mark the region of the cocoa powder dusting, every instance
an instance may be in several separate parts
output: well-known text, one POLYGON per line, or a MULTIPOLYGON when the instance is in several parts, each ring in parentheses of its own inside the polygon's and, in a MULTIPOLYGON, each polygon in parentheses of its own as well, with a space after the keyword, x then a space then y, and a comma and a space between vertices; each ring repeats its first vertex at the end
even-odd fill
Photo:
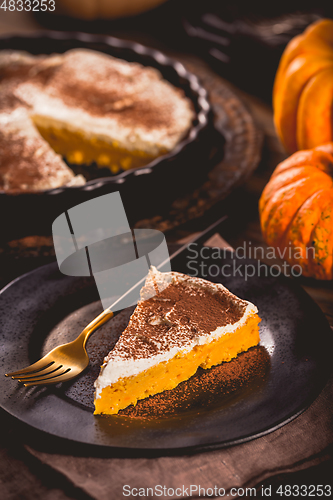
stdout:
POLYGON ((139 304, 126 329, 123 333, 118 343, 110 354, 110 358, 133 359, 146 358, 156 355, 156 345, 159 345, 159 352, 166 352, 175 347, 181 348, 197 337, 210 334, 218 328, 236 323, 244 314, 247 303, 240 299, 236 300, 228 291, 220 290, 216 293, 208 290, 204 287, 194 286, 189 280, 185 280, 172 283, 157 295, 139 304))
POLYGON ((169 318, 171 322, 173 318, 180 317, 182 322, 190 324, 191 322, 196 323, 199 328, 205 333, 209 333, 219 327, 235 323, 242 317, 245 307, 245 305, 241 310, 238 305, 231 301, 227 294, 215 293, 209 293, 205 290, 201 290, 189 285, 186 282, 169 285, 161 294, 161 297, 168 298, 176 304, 169 318))
POLYGON ((19 132, 4 132, 0 130, 0 189, 6 189, 6 191, 23 191, 25 190, 43 188, 39 183, 47 184, 48 181, 52 182, 58 178, 64 181, 64 183, 69 181, 72 177, 60 157, 52 150, 45 143, 39 136, 25 136, 19 132))
POLYGON ((62 97, 68 106, 81 108, 93 115, 111 118, 120 115, 122 124, 128 126, 141 126, 148 129, 171 126, 171 108, 176 105, 175 100, 177 94, 180 95, 178 89, 171 87, 166 91, 164 82, 159 81, 160 77, 155 69, 135 63, 131 64, 96 53, 85 51, 73 51, 66 54, 61 64, 55 71, 49 82, 49 90, 52 95, 62 97))

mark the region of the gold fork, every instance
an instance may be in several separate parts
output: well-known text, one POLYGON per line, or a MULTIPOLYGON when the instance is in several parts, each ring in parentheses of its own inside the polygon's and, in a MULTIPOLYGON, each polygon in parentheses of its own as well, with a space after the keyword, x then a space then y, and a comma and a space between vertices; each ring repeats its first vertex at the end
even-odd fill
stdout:
POLYGON ((114 314, 111 310, 107 309, 86 326, 79 336, 73 341, 59 346, 55 348, 37 362, 29 366, 18 371, 6 374, 6 375, 23 382, 25 386, 50 384, 68 381, 81 373, 87 366, 89 362, 89 358, 85 348, 86 343, 90 335, 98 328, 114 316, 114 314))
MULTIPOLYGON (((85 346, 90 335, 98 328, 114 316, 112 310, 115 306, 144 282, 146 278, 143 278, 112 304, 109 308, 105 310, 90 323, 86 326, 79 336, 73 341, 59 346, 55 348, 37 362, 27 367, 17 371, 4 374, 18 380, 26 386, 46 385, 69 381, 79 375, 87 366, 89 362, 89 358, 85 346)), ((224 216, 206 229, 190 242, 186 243, 156 268, 160 269, 171 260, 182 252, 188 247, 189 243, 197 243, 206 241, 216 230, 219 225, 227 218, 224 216)))

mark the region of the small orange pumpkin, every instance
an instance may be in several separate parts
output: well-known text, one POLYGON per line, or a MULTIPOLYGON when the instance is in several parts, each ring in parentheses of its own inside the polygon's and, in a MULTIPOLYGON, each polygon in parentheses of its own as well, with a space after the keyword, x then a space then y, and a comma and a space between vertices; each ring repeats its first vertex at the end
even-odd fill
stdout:
POLYGON ((259 209, 262 233, 264 238, 268 245, 280 249, 280 254, 292 265, 300 265, 305 276, 326 280, 333 280, 333 142, 309 150, 298 151, 278 165, 273 173, 260 198, 259 209))
POLYGON ((273 93, 274 120, 277 132, 286 150, 290 153, 303 149, 309 149, 333 140, 333 20, 327 19, 322 19, 310 25, 303 34, 297 36, 290 41, 282 56, 275 79, 273 93))

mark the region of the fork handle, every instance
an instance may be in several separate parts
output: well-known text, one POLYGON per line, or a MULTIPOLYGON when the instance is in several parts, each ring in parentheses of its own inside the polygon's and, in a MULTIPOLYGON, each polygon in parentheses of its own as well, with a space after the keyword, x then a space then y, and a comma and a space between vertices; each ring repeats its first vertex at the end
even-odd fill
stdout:
POLYGON ((106 322, 111 319, 114 315, 114 314, 110 309, 106 309, 98 316, 91 322, 87 325, 81 333, 76 340, 78 342, 82 342, 82 343, 85 348, 85 345, 89 337, 95 330, 101 326, 106 322))

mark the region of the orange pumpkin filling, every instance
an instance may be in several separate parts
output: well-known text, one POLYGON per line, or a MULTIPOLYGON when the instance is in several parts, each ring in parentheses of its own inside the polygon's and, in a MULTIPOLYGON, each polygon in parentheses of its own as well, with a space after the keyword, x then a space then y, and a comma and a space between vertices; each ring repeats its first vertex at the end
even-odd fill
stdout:
POLYGON ((247 321, 245 325, 234 332, 225 335, 221 338, 203 346, 197 345, 189 353, 179 353, 169 361, 160 363, 138 375, 121 379, 116 383, 106 387, 102 390, 100 398, 95 400, 95 414, 117 414, 119 410, 123 409, 131 404, 135 405, 139 400, 158 393, 175 388, 179 383, 188 379, 201 367, 207 369, 223 362, 227 362, 234 358, 240 353, 246 351, 260 342, 258 325, 260 318, 256 315, 247 321))
MULTIPOLYGON (((89 165, 95 163, 100 167, 106 167, 110 169, 113 174, 115 174, 122 170, 126 170, 140 167, 145 165, 157 157, 143 151, 137 150, 130 151, 119 147, 116 141, 109 143, 100 139, 94 138, 89 139, 80 133, 53 127, 44 127, 38 126, 37 128, 44 139, 48 142, 55 152, 65 157, 70 164, 80 165, 83 164, 89 165)), ((163 154, 167 151, 163 151, 159 154, 163 154)))

